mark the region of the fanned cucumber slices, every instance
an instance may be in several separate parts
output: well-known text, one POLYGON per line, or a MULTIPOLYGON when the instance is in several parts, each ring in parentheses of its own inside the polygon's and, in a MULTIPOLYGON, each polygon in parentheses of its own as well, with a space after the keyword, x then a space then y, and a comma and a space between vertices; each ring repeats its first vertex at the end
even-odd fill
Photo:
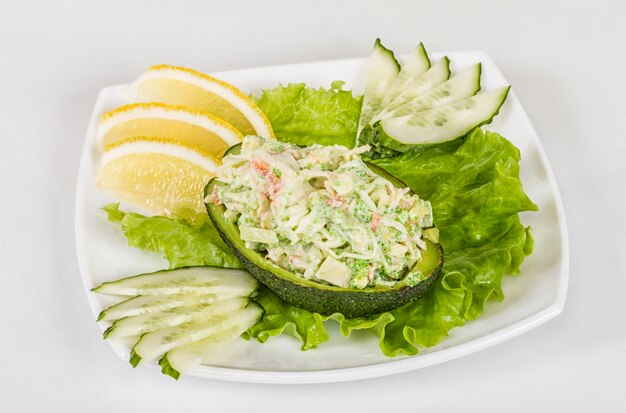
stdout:
MULTIPOLYGON (((480 81, 482 68, 480 62, 454 75, 450 70, 450 60, 445 56, 432 64, 422 44, 409 57, 396 76, 379 76, 380 70, 370 70, 374 64, 379 65, 380 57, 377 48, 382 47, 377 39, 367 75, 365 92, 363 100, 364 104, 359 124, 357 140, 359 144, 371 144, 373 149, 370 155, 374 157, 392 156, 400 152, 406 152, 420 145, 436 144, 460 138, 476 127, 489 123, 498 113, 508 94, 509 86, 480 93, 481 85, 480 81)), ((390 50, 384 49, 388 56, 394 56, 390 50)))
POLYGON ((379 112, 372 118, 372 122, 375 122, 386 115, 385 114, 394 110, 408 103, 412 100, 427 92, 433 88, 449 79, 451 73, 449 66, 451 61, 445 56, 431 67, 428 71, 421 75, 414 78, 403 87, 397 95, 392 95, 389 103, 381 107, 379 112))
POLYGON ((431 109, 449 104, 475 95, 480 89, 481 64, 478 63, 454 76, 448 80, 408 100, 406 103, 395 108, 389 107, 386 112, 376 116, 376 120, 395 118, 431 109))
POLYGON ((140 337, 132 349, 130 361, 133 366, 145 361, 153 361, 159 357, 163 373, 178 379, 180 375, 199 365, 205 353, 215 344, 236 338, 257 322, 262 314, 262 309, 249 299, 258 287, 257 281, 245 271, 213 267, 188 267, 179 269, 158 271, 104 283, 91 291, 127 297, 122 301, 101 312, 98 319, 113 322, 104 333, 104 339, 140 337))
POLYGON ((403 92, 410 85, 415 82, 415 80, 427 72, 432 66, 422 42, 419 45, 409 58, 403 65, 396 79, 391 84, 387 90, 383 91, 384 95, 383 99, 378 109, 383 108, 387 108, 393 100, 403 92))

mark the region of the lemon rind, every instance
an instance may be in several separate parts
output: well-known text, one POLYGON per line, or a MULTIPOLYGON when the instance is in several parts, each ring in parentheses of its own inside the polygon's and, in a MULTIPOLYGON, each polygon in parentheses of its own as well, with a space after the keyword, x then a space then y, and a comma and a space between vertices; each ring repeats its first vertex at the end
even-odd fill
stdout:
POLYGON ((248 120, 258 135, 268 138, 274 137, 271 125, 268 119, 258 106, 247 96, 241 91, 232 85, 208 75, 189 68, 162 64, 151 67, 145 72, 133 83, 132 88, 136 100, 140 100, 137 89, 141 83, 156 79, 175 80, 186 82, 209 91, 225 99, 243 114, 248 120))
POLYGON ((153 153, 175 157, 191 163, 212 173, 221 165, 221 161, 216 158, 212 155, 202 150, 172 139, 148 137, 130 137, 105 146, 103 155, 101 159, 99 168, 101 169, 111 162, 126 156, 153 153))
POLYGON ((145 103, 136 103, 124 105, 102 115, 97 130, 97 140, 98 144, 102 144, 107 133, 114 127, 123 123, 138 119, 163 119, 183 122, 200 127, 215 134, 220 138, 229 146, 235 145, 243 140, 243 136, 240 131, 226 121, 210 113, 178 105, 169 105, 157 102, 147 102, 145 103))

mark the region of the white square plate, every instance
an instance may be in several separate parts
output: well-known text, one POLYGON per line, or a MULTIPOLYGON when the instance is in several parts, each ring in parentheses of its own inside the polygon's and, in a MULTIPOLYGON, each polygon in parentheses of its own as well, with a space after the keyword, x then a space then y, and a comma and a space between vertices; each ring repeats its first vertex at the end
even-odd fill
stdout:
MULTIPOLYGON (((558 315, 563 309, 567 290, 569 257, 567 233, 560 195, 551 169, 537 134, 515 94, 512 90, 505 104, 492 124, 485 128, 500 133, 514 143, 522 152, 521 177, 526 191, 539 207, 539 212, 522 214, 524 224, 532 226, 535 243, 534 253, 523 262, 521 277, 505 277, 503 287, 506 297, 502 303, 489 302, 480 318, 452 331, 439 345, 422 350, 418 356, 390 358, 384 357, 378 347, 378 338, 369 332, 358 332, 348 339, 342 337, 333 322, 327 323, 331 339, 317 349, 303 352, 295 339, 285 336, 272 338, 265 344, 240 340, 214 355, 209 355, 204 365, 188 374, 215 379, 249 382, 280 383, 307 383, 357 380, 412 370, 454 359, 501 342, 533 328, 558 315)), ((103 282, 134 274, 167 268, 167 263, 155 255, 128 247, 126 240, 117 226, 109 222, 101 208, 112 201, 95 188, 93 178, 101 154, 95 139, 98 119, 104 113, 130 101, 127 96, 128 85, 106 87, 99 94, 84 144, 78 180, 76 199, 76 237, 79 265, 85 289, 94 317, 111 303, 105 296, 91 293, 89 289, 103 282)), ((247 93, 259 94, 261 90, 292 82, 304 82, 313 87, 328 87, 333 80, 344 80, 347 88, 361 94, 369 59, 362 58, 256 68, 215 73, 211 75, 233 84, 247 93)), ((483 63, 482 86, 485 91, 508 83, 490 57, 482 51, 448 52, 454 72, 478 62, 483 63)), ((127 343, 111 341, 112 346, 121 359, 128 360, 129 350, 127 343)), ((444 53, 432 53, 431 58, 439 59, 444 53)), ((122 204, 125 210, 144 212, 122 204)))

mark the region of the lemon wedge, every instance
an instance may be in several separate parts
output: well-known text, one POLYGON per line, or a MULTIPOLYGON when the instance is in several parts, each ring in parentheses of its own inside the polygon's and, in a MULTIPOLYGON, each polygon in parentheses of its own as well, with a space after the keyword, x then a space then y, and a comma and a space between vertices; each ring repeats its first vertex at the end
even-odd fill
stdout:
POLYGON ((255 135, 270 138, 274 137, 269 120, 253 101, 236 87, 205 74, 185 67, 165 65, 157 65, 150 68, 145 72, 133 83, 132 88, 133 100, 140 102, 160 102, 168 104, 185 106, 195 109, 209 112, 223 119, 232 125, 244 135, 255 135))
POLYGON ((150 103, 140 103, 125 105, 106 113, 101 117, 97 131, 97 140, 103 147, 125 139, 136 136, 145 136, 174 139, 182 143, 199 149, 210 154, 219 159, 228 148, 242 141, 243 135, 229 123, 209 113, 180 106, 173 106, 155 102, 150 103))
POLYGON ((145 137, 131 137, 105 146, 96 176, 96 185, 106 193, 118 199, 147 209, 157 214, 172 217, 192 217, 199 213, 204 213, 203 190, 208 181, 214 176, 214 172, 221 162, 208 153, 173 139, 145 137))

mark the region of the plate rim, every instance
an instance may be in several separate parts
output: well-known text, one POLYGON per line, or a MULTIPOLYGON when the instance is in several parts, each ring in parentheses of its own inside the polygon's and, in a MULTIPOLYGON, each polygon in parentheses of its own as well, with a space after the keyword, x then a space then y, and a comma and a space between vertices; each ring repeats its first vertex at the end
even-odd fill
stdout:
MULTIPOLYGON (((540 161, 546 173, 547 181, 553 199, 559 227, 561 268, 560 272, 556 300, 550 305, 532 315, 500 329, 469 341, 433 352, 395 360, 391 358, 379 363, 362 366, 306 371, 257 370, 252 369, 203 365, 187 373, 191 376, 234 382, 288 384, 331 383, 366 379, 407 372, 449 361, 480 351, 529 331, 562 314, 567 296, 570 263, 568 230, 561 196, 552 167, 539 137, 527 113, 513 89, 508 94, 519 103, 523 119, 530 129, 529 137, 538 152, 540 161)), ((84 290, 90 307, 95 318, 100 311, 87 283, 92 279, 85 251, 84 229, 80 222, 85 206, 84 187, 83 182, 88 171, 86 162, 92 143, 90 138, 94 135, 99 116, 96 111, 101 102, 103 96, 111 90, 119 90, 126 88, 128 84, 103 87, 98 93, 83 143, 78 171, 74 207, 74 226, 77 260, 84 290)), ((223 74, 265 69, 286 69, 305 65, 331 63, 362 63, 369 58, 354 58, 322 60, 287 64, 262 66, 215 72, 210 74, 218 77, 223 74)), ((481 59, 488 60, 497 68, 503 78, 503 74, 488 53, 482 50, 459 50, 457 51, 433 52, 432 55, 453 54, 461 53, 479 55, 481 59)), ((115 353, 124 361, 124 356, 109 342, 115 353)), ((157 363, 151 363, 146 365, 158 369, 157 363)))

